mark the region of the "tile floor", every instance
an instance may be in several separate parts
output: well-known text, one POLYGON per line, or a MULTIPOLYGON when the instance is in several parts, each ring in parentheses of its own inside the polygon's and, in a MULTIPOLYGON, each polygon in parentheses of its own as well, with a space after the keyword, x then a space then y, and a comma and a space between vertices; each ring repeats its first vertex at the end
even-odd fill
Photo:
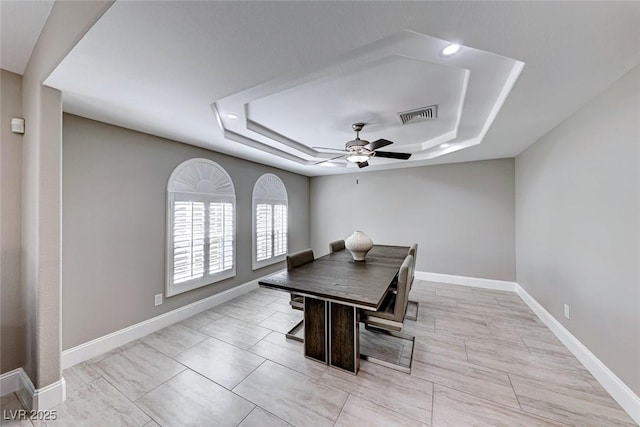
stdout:
MULTIPOLYGON (((406 321, 404 331, 417 337, 412 374, 409 375, 363 361, 357 377, 304 358, 301 343, 285 339, 283 334, 301 318, 301 312, 290 310, 288 294, 260 289, 64 371, 67 384, 67 401, 58 407, 58 421, 33 425, 82 426, 373 426, 484 426, 591 425, 595 426, 636 425, 599 384, 514 293, 416 281, 410 297, 420 303, 418 321, 406 321)), ((21 405, 14 394, 2 397, 2 409, 17 409, 21 405)), ((30 421, 0 424, 31 427, 30 421)))

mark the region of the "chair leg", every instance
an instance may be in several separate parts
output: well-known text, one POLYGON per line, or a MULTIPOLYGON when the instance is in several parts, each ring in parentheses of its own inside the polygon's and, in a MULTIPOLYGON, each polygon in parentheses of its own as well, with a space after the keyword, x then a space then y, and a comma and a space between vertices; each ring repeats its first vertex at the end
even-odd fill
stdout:
POLYGON ((291 294, 291 299, 289 303, 292 308, 298 310, 304 311, 304 297, 303 297, 299 295, 291 294))
POLYGON ((416 321, 418 317, 419 306, 419 302, 410 300, 408 301, 407 310, 405 315, 405 319, 410 320, 416 321), (415 309, 412 308, 415 307, 415 309))
POLYGON ((361 359, 406 373, 410 374, 411 372, 415 346, 415 337, 409 334, 382 329, 369 325, 365 325, 365 329, 368 331, 383 335, 399 338, 406 341, 410 348, 410 353, 408 365, 389 361, 372 354, 360 354, 361 359))
POLYGON ((304 342, 304 319, 303 319, 298 323, 289 331, 285 334, 286 338, 301 342, 304 342))

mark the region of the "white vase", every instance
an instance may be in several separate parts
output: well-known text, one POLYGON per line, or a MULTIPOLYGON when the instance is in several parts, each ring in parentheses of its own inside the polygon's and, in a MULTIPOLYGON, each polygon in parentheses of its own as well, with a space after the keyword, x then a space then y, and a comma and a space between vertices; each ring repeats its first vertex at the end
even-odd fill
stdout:
POLYGON ((366 254, 370 251, 373 246, 373 241, 366 235, 361 231, 355 231, 351 236, 346 239, 345 243, 345 247, 351 252, 352 256, 355 261, 364 261, 366 254))

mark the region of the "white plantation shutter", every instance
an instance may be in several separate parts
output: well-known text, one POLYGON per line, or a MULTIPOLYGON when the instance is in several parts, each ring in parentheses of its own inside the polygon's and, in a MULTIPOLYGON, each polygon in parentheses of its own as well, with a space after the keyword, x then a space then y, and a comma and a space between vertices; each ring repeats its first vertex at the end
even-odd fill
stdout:
POLYGON ((235 276, 235 191, 232 182, 224 169, 212 161, 205 159, 191 159, 178 166, 172 174, 168 184, 167 271, 166 293, 167 297, 235 276))
POLYGON ((204 243, 205 227, 204 202, 175 201, 174 206, 173 249, 173 279, 174 283, 180 283, 197 278, 203 277, 204 271, 204 243))
POLYGON ((224 227, 224 257, 223 270, 226 271, 234 267, 234 242, 235 238, 234 213, 234 206, 230 203, 224 203, 224 218, 225 222, 224 227))
POLYGON ((254 246, 254 257, 252 261, 254 270, 283 260, 286 256, 288 245, 288 203, 286 189, 282 181, 275 174, 265 174, 258 179, 255 185, 253 194, 254 234, 253 238, 254 246))
POLYGON ((274 205, 274 213, 273 217, 274 221, 273 230, 274 237, 273 242, 273 248, 274 256, 283 255, 287 253, 287 205, 279 204, 274 205))
POLYGON ((261 261, 272 257, 272 205, 261 203, 256 205, 256 213, 255 211, 256 219, 256 260, 261 261))
POLYGON ((209 203, 209 274, 214 274, 223 271, 231 269, 233 265, 233 208, 231 203, 219 203, 209 203))

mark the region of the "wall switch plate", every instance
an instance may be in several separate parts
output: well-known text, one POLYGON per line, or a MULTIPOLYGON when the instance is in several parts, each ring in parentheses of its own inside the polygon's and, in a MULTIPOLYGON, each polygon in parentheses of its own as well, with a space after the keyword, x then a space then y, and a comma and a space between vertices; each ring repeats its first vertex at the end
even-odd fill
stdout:
POLYGON ((157 306, 161 305, 163 302, 163 294, 156 294, 154 298, 154 305, 157 306))
POLYGON ((568 305, 566 304, 564 304, 564 317, 568 319, 570 318, 570 310, 568 305))

